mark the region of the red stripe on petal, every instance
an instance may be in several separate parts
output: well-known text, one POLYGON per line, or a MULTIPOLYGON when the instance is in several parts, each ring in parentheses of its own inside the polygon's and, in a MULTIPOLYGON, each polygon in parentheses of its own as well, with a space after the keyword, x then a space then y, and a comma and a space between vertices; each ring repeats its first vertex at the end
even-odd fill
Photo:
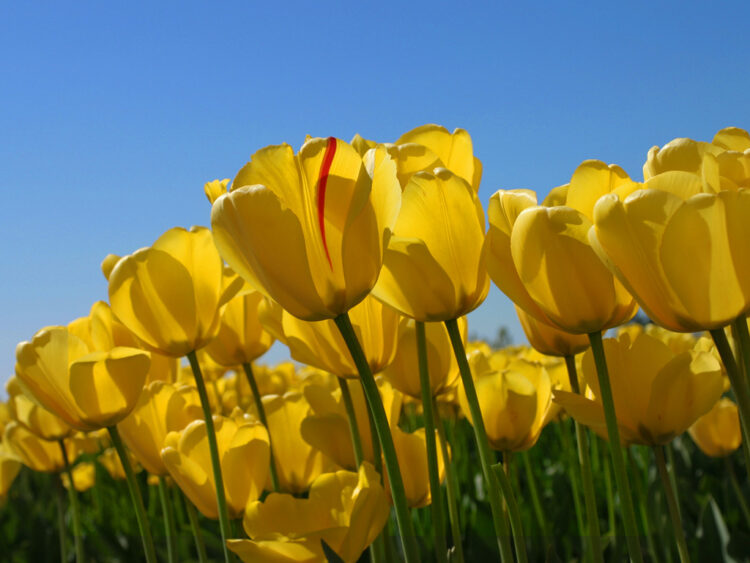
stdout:
POLYGON ((335 137, 328 137, 327 143, 319 174, 318 183, 317 201, 318 219, 323 244, 329 264, 332 270, 332 262, 326 240, 326 236, 324 220, 326 188, 330 170, 336 150, 337 145, 335 137))

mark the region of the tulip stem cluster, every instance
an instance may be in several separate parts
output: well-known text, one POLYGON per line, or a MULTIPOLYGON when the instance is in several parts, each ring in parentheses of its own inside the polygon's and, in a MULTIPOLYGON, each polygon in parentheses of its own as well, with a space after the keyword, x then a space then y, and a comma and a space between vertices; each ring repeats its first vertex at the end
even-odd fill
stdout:
POLYGON ((175 528, 174 513, 168 497, 168 490, 165 476, 160 476, 158 485, 159 495, 165 522, 165 528, 167 544, 168 563, 177 563, 176 529, 175 528))
POLYGON ((433 397, 432 402, 433 416, 440 443, 441 451, 444 460, 446 471, 446 491, 448 503, 449 518, 454 549, 452 560, 458 563, 463 563, 464 559, 461 530, 457 500, 459 493, 458 482, 455 470, 454 460, 450 455, 448 449, 443 425, 438 413, 437 407, 437 403, 433 397))
POLYGON ((723 329, 713 329, 710 333, 725 367, 726 372, 736 396, 742 434, 742 445, 747 468, 750 468, 750 432, 748 428, 750 424, 750 397, 749 397, 737 363, 725 333, 723 329))
POLYGON ((64 470, 68 477, 69 484, 68 489, 68 493, 72 516, 73 524, 74 540, 76 556, 77 563, 84 563, 84 554, 82 534, 77 494, 75 489, 72 472, 68 457, 67 451, 63 440, 58 440, 64 464, 64 470))
MULTIPOLYGON (((262 399, 254 374, 251 363, 246 362, 242 365, 252 392, 253 398, 260 421, 267 430, 269 429, 262 399)), ((270 474, 272 486, 274 492, 280 492, 281 488, 273 452, 273 444, 271 441, 271 435, 269 430, 270 469, 270 474)))
POLYGON ((612 391, 603 347, 601 331, 589 334, 593 354, 601 393, 602 404, 604 409, 612 461, 614 467, 615 479, 620 495, 622 512, 627 542, 631 561, 638 563, 643 561, 638 538, 638 529, 632 499, 630 485, 624 462, 612 391))
POLYGON ((136 480, 125 448, 116 426, 110 426, 107 429, 124 470, 130 495, 134 506, 136 518, 143 542, 147 563, 157 563, 154 544, 143 501, 140 489, 136 480))
MULTIPOLYGON (((585 429, 579 422, 574 420, 578 451, 578 458, 582 480, 589 540, 592 557, 596 563, 603 563, 600 528, 596 500, 587 434, 585 429)), ((572 391, 580 395, 580 391, 575 360, 573 356, 567 355, 565 361, 569 380, 572 391)))
POLYGON ((425 438, 427 459, 431 498, 431 505, 436 560, 440 563, 447 563, 447 547, 445 533, 445 519, 443 511, 442 493, 440 483, 433 413, 433 405, 428 362, 425 327, 424 322, 416 321, 416 339, 422 403, 424 416, 425 438))
POLYGON ((670 475, 674 470, 674 466, 671 467, 672 471, 668 470, 664 454, 663 448, 655 445, 654 451, 661 480, 664 488, 675 537, 681 562, 684 563, 689 563, 690 559, 688 552, 686 541, 682 524, 679 506, 676 495, 676 491, 673 487, 672 479, 670 475))
POLYGON ((202 373, 194 350, 187 355, 193 373, 203 410, 215 485, 222 543, 225 561, 229 563, 230 558, 226 541, 232 537, 221 468, 217 442, 211 409, 202 373))
POLYGON ((205 544, 199 522, 197 511, 192 502, 183 495, 184 504, 195 542, 199 563, 208 563, 208 561, 205 544))
POLYGON ((472 425, 479 454, 480 461, 492 512, 495 531, 502 559, 505 563, 513 560, 509 526, 501 505, 501 498, 497 478, 491 467, 491 453, 475 387, 456 319, 445 321, 458 366, 461 378, 464 387, 471 416, 472 425))
POLYGON ((516 557, 519 563, 527 563, 527 557, 525 540, 520 512, 509 477, 512 453, 508 451, 503 453, 503 463, 498 463, 492 466, 497 478, 498 483, 502 491, 505 502, 507 506, 509 516, 514 540, 516 557))
POLYGON ((347 346, 360 375, 364 393, 382 449, 396 513, 396 518, 404 550, 405 562, 419 561, 419 554, 406 499, 404 486, 388 421, 379 393, 378 388, 347 313, 343 313, 334 319, 337 326, 347 346))

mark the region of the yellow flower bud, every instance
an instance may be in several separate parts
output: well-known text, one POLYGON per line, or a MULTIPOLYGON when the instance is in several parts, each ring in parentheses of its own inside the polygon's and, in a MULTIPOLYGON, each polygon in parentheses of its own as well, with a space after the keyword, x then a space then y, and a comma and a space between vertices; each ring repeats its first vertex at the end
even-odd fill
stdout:
POLYGON ((699 418, 689 429, 690 436, 703 453, 712 457, 723 457, 729 455, 738 449, 742 441, 742 436, 737 406, 729 398, 721 398, 707 413, 699 418))

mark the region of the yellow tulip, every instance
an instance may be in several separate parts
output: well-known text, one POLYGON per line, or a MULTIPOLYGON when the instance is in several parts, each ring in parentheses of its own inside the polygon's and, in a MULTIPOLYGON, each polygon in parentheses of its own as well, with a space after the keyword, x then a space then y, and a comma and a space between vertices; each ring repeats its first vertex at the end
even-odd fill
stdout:
MULTIPOLYGON (((262 425, 254 423, 239 424, 233 419, 216 415, 212 418, 215 428, 228 510, 231 518, 239 518, 247 504, 260 496, 268 477, 270 453, 268 433, 262 425)), ((171 432, 167 435, 161 454, 164 464, 179 487, 205 517, 215 519, 219 517, 205 421, 196 419, 180 432, 171 432)))
POLYGON ((35 334, 30 342, 21 342, 16 349, 16 374, 25 386, 42 405, 74 428, 81 430, 91 430, 115 425, 131 411, 139 397, 150 366, 149 353, 130 347, 115 347, 107 350, 93 349, 83 340, 66 327, 46 327, 35 334))
MULTIPOLYGON (((100 464, 106 469, 112 479, 123 481, 127 479, 126 473, 121 460, 117 452, 114 447, 109 447, 101 451, 97 459, 100 464)), ((134 473, 140 472, 141 468, 132 452, 128 450, 126 450, 128 461, 134 473)))
MULTIPOLYGON (((723 384, 719 362, 710 353, 699 351, 686 351, 676 355, 659 339, 644 333, 637 335, 633 341, 628 333, 622 333, 615 339, 603 340, 621 440, 624 444, 663 445, 682 433, 701 416, 709 411, 722 394, 723 384)), ((588 426, 606 440, 607 434, 604 412, 599 397, 599 385, 592 351, 588 350, 583 354, 582 370, 585 381, 592 391, 594 399, 556 390, 553 399, 579 422, 588 426)))
MULTIPOLYGON (((71 470, 73 481, 73 485, 76 491, 80 492, 84 492, 90 489, 95 485, 96 479, 96 468, 94 464, 90 462, 82 462, 75 465, 71 470)), ((61 473, 61 477, 64 488, 70 488, 70 480, 67 473, 61 473)))
POLYGON ((243 521, 243 526, 250 540, 229 540, 228 547, 247 562, 302 563, 322 562, 326 560, 322 547, 321 540, 325 541, 345 563, 355 563, 366 547, 375 540, 387 521, 390 509, 378 474, 369 463, 363 463, 358 472, 340 471, 321 475, 313 482, 307 499, 299 499, 287 494, 272 493, 263 502, 255 501, 248 506, 243 521))
POLYGON ((4 501, 11 486, 21 468, 22 464, 16 455, 0 442, 0 504, 4 501))
POLYGON ((636 298, 647 315, 658 324, 676 332, 693 332, 723 327, 750 310, 750 257, 743 250, 750 233, 750 224, 746 219, 750 210, 750 193, 745 190, 713 193, 696 193, 696 189, 677 195, 671 190, 672 181, 665 175, 659 175, 646 182, 647 189, 639 191, 621 201, 615 196, 604 197, 595 205, 594 226, 590 234, 591 243, 601 258, 636 298))
MULTIPOLYGON (((299 362, 313 366, 341 377, 358 378, 359 374, 356 366, 341 334, 333 320, 314 322, 303 321, 285 312, 282 315, 282 326, 285 342, 289 348, 292 357, 299 362)), ((393 359, 396 352, 396 336, 399 320, 399 314, 373 297, 369 296, 349 311, 350 319, 373 374, 381 372, 393 359)))
POLYGON ((737 406, 729 399, 725 397, 718 400, 711 410, 696 420, 689 429, 690 436, 703 453, 712 457, 723 457, 729 455, 738 449, 742 441, 742 436, 737 406))
MULTIPOLYGON (((421 400, 421 389, 419 373, 416 340, 416 322, 412 319, 402 319, 398 327, 398 343, 395 357, 383 375, 396 389, 413 398, 421 400)), ((450 340, 445 325, 441 323, 425 323, 426 346, 430 384, 434 397, 449 390, 455 383, 459 374, 458 364, 452 351, 450 340)), ((465 316, 458 319, 459 329, 465 344, 468 328, 465 316)))
MULTIPOLYGON (((61 471, 65 466, 60 445, 57 441, 50 441, 42 439, 17 422, 11 422, 5 428, 2 443, 11 453, 25 465, 34 471, 52 473, 61 471)), ((70 459, 71 464, 74 459, 72 455, 70 459)), ((65 447, 69 447, 67 441, 65 447)), ((68 453, 72 453, 69 448, 68 453)))
POLYGON ((401 211, 385 256, 383 270, 373 292, 374 296, 407 316, 420 321, 441 321, 459 318, 478 307, 487 295, 489 284, 482 248, 484 237, 484 212, 476 193, 467 182, 446 169, 438 169, 434 173, 420 172, 412 176, 404 190, 401 211))
POLYGON ((72 428, 60 418, 31 399, 23 393, 12 393, 10 388, 15 377, 7 385, 10 397, 8 402, 14 419, 30 431, 42 439, 54 441, 62 439, 72 434, 72 428))
POLYGON ((174 357, 180 357, 203 347, 218 333, 221 308, 240 288, 241 280, 226 275, 210 231, 201 227, 193 227, 190 231, 175 227, 165 233, 150 247, 141 249, 117 262, 109 277, 109 294, 112 310, 119 320, 149 349, 174 357))
MULTIPOLYGON (((502 371, 477 372, 475 382, 479 403, 489 442, 492 448, 498 451, 522 451, 530 448, 535 444, 544 425, 551 403, 552 386, 548 373, 540 364, 517 359, 502 371)), ((472 419, 465 394, 462 387, 458 392, 459 403, 464 414, 471 423, 472 419)))
POLYGON ((383 255, 399 210, 401 193, 394 164, 383 147, 371 149, 362 158, 351 145, 332 137, 327 139, 317 138, 307 141, 296 156, 289 145, 270 146, 257 152, 235 178, 230 192, 215 201, 212 211, 212 226, 217 247, 228 264, 245 279, 296 317, 311 321, 334 318, 350 309, 367 295, 377 280, 382 265, 383 255))
POLYGON ((304 396, 297 392, 289 392, 282 396, 267 395, 263 397, 263 404, 273 447, 273 452, 281 488, 292 493, 300 493, 306 491, 318 476, 330 468, 331 462, 318 450, 309 445, 303 438, 301 432, 301 424, 310 411, 310 406, 304 396))
MULTIPOLYGON (((399 464, 402 469, 402 474, 407 502, 410 508, 420 508, 431 504, 431 496, 427 460, 425 429, 421 428, 411 433, 407 433, 395 426, 391 429, 399 464)), ((437 448, 438 479, 441 483, 445 478, 445 465, 441 448, 437 448)), ((386 478, 386 491, 389 497, 391 493, 389 483, 386 478)))
POLYGON ((225 179, 221 180, 215 179, 215 180, 204 183, 204 192, 210 203, 212 204, 223 194, 227 193, 227 189, 231 179, 225 179))
MULTIPOLYGON (((345 408, 340 389, 331 390, 320 384, 311 384, 304 387, 303 393, 312 411, 301 421, 300 430, 302 438, 315 449, 320 451, 340 466, 349 469, 356 469, 355 457, 345 408)), ((366 403, 360 382, 356 380, 347 380, 362 444, 364 459, 372 463, 374 459, 369 418, 366 403)), ((397 425, 401 411, 402 395, 393 389, 391 385, 382 378, 378 378, 379 391, 391 429, 397 425)))
POLYGON ((636 305, 633 299, 601 262, 589 244, 588 230, 595 203, 604 193, 629 194, 638 187, 619 167, 590 159, 582 163, 575 171, 569 185, 556 188, 555 198, 548 198, 547 203, 565 203, 554 207, 537 206, 534 193, 526 190, 500 191, 491 197, 489 209, 490 226, 485 244, 489 272, 497 286, 529 315, 562 331, 575 334, 592 333, 622 324, 635 314, 636 305))
POLYGON ((589 347, 589 341, 587 336, 564 332, 542 321, 536 319, 516 305, 515 308, 522 328, 531 346, 540 353, 551 356, 573 356, 589 347))
POLYGON ((399 176, 402 186, 405 186, 412 174, 419 171, 431 171, 435 168, 447 168, 471 185, 474 191, 478 191, 482 173, 482 166, 480 160, 473 155, 473 144, 469 134, 466 130, 458 128, 451 133, 444 127, 433 124, 428 124, 416 128, 404 134, 396 141, 395 145, 389 148, 389 152, 397 164, 399 176))
POLYGON ((161 458, 161 452, 167 433, 183 430, 190 422, 203 418, 199 395, 194 387, 180 386, 159 381, 154 381, 145 387, 131 414, 118 424, 118 429, 125 444, 147 471, 154 475, 166 475, 168 471, 161 458))

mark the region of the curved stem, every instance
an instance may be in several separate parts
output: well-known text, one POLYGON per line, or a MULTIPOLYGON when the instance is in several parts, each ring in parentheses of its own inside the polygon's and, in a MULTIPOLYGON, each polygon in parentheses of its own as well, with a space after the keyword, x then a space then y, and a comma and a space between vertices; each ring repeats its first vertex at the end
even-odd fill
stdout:
POLYGON ((134 507, 137 521, 143 542, 146 559, 148 563, 156 563, 157 560, 152 536, 150 526, 147 520, 145 509, 140 489, 136 481, 126 450, 115 425, 107 428, 124 470, 130 494, 134 507))
POLYGON ((653 449, 656 457, 657 465, 658 469, 666 495, 668 506, 678 550, 682 563, 689 563, 690 559, 687 548, 687 546, 677 501, 665 460, 663 449, 656 445, 653 449))
POLYGON ((281 488, 273 452, 273 446, 272 439, 266 416, 262 398, 254 374, 251 363, 247 362, 242 365, 251 389, 258 416, 261 422, 268 432, 269 436, 270 462, 270 473, 272 485, 274 492, 280 492, 281 488))
POLYGON ((354 407, 350 391, 346 379, 341 377, 337 377, 340 388, 345 409, 347 416, 352 443, 356 467, 359 468, 364 459, 363 449, 354 407))
POLYGON ((446 441, 444 428, 438 414, 437 403, 433 397, 433 414, 437 431, 442 454, 446 470, 446 487, 450 525, 454 548, 454 556, 450 559, 458 563, 463 563, 464 559, 460 521, 457 501, 459 490, 455 469, 452 457, 448 449, 446 441))
MULTIPOLYGON (((599 521, 591 464, 587 433, 584 427, 574 420, 578 451, 578 458, 582 480, 588 527, 588 533, 593 560, 598 563, 603 563, 603 559, 599 521)), ((566 356, 565 361, 571 388, 574 393, 580 394, 580 391, 575 360, 574 356, 566 356)))
POLYGON ((202 532, 200 527, 198 514, 196 509, 188 498, 181 495, 183 499, 186 511, 193 535, 195 542, 199 563, 208 563, 205 545, 203 538, 202 532))
POLYGON ((61 562, 67 562, 66 536, 66 531, 64 510, 64 499, 65 493, 61 474, 57 474, 52 476, 55 481, 57 513, 58 517, 58 527, 61 562))
POLYGON ((604 408, 612 460, 614 468, 615 478, 620 495, 622 514, 628 548, 631 560, 639 563, 643 560, 638 538, 638 531, 632 499, 630 484, 624 462, 611 387, 603 346, 601 331, 589 334, 592 350, 596 365, 602 403, 604 408))
POLYGON ((570 483, 574 509, 579 535, 582 545, 583 560, 589 563, 590 559, 589 552, 586 540, 586 527, 584 522, 583 511, 581 506, 580 495, 579 473, 574 470, 574 460, 570 460, 572 450, 572 446, 567 423, 563 420, 559 420, 556 425, 562 444, 563 452, 568 459, 565 465, 570 483))
POLYGON ((354 362, 358 369, 366 398, 384 455, 399 531, 404 549, 404 557, 407 562, 420 560, 414 532, 405 494, 404 486, 389 425, 378 389, 368 363, 357 338, 347 313, 343 313, 334 319, 337 326, 345 341, 354 362))
POLYGON ((219 455, 212 414, 203 378, 195 352, 194 350, 187 355, 192 369, 203 409, 213 473, 217 500, 217 504, 224 557, 226 562, 229 563, 230 557, 226 541, 232 537, 227 506, 219 455))
POLYGON ((546 520, 540 499, 536 479, 529 458, 528 451, 525 451, 520 454, 532 502, 532 505, 539 529, 544 543, 547 544, 551 541, 551 537, 548 533, 547 524, 546 520))
POLYGON ((167 543, 167 551, 169 563, 176 563, 178 559, 177 550, 175 522, 171 503, 169 502, 167 485, 165 476, 159 476, 159 483, 158 485, 160 501, 164 517, 167 543))
POLYGON ((492 468, 491 462, 492 458, 476 391, 456 320, 449 320, 445 322, 459 368, 461 378, 465 391, 470 412, 472 425, 477 446, 484 479, 486 485, 493 518, 495 532, 503 561, 512 562, 513 558, 508 524, 503 511, 497 477, 492 468))
POLYGON ((658 559, 653 537, 653 532, 648 507, 649 499, 646 498, 641 480, 642 472, 637 464, 633 450, 633 446, 627 450, 628 459, 633 477, 633 481, 635 496, 638 502, 638 506, 644 531, 646 538, 648 552, 652 561, 657 561, 658 559))
POLYGON ((512 469, 512 452, 507 451, 503 453, 503 463, 494 465, 493 468, 497 476, 499 484, 502 490, 508 509, 515 546, 516 558, 519 563, 527 563, 526 546, 521 517, 517 502, 511 484, 510 477, 512 469))
POLYGON ((74 483, 73 476, 66 448, 63 440, 59 440, 58 443, 61 450, 64 466, 64 470, 68 476, 69 485, 68 490, 69 500, 72 514, 74 537, 74 541, 76 556, 77 563, 84 563, 84 553, 82 537, 82 531, 80 519, 80 513, 77 494, 74 483))
MULTIPOLYGON (((437 562, 448 563, 447 546, 445 534, 445 518, 443 510, 442 490, 440 484, 433 412, 433 404, 427 353, 425 326, 423 322, 416 321, 416 342, 424 419, 427 462, 431 496, 431 509, 434 539, 435 557, 437 562)), ((444 465, 448 461, 444 457, 444 465)))

